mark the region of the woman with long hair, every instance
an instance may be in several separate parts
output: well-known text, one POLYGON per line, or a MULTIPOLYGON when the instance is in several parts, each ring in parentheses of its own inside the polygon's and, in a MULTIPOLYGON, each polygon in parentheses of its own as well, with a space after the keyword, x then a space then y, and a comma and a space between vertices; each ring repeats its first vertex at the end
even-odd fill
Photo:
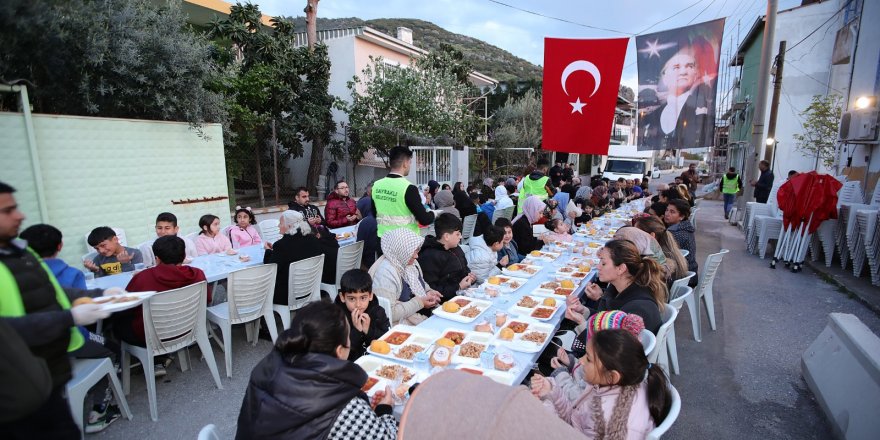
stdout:
POLYGON ((671 282, 686 276, 688 271, 687 266, 687 261, 682 255, 681 251, 675 239, 660 219, 654 216, 647 216, 636 219, 636 228, 646 232, 656 239, 660 246, 666 258, 667 276, 667 283, 671 285, 671 282))

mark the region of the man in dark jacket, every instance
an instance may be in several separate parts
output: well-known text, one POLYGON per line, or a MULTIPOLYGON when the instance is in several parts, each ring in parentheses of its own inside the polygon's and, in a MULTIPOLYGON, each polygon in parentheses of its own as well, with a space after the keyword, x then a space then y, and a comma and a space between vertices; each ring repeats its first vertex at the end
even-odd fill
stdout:
POLYGON ((438 216, 434 224, 436 236, 428 235, 419 253, 418 262, 422 269, 424 280, 431 288, 440 292, 444 302, 456 296, 457 291, 467 289, 476 280, 476 276, 469 269, 464 253, 460 247, 462 225, 461 221, 452 214, 445 213, 438 216))
POLYGON ((51 377, 51 390, 46 399, 39 398, 42 404, 31 402, 27 411, 11 417, 4 416, 0 425, 0 437, 15 439, 80 439, 80 432, 72 417, 66 398, 64 386, 72 376, 68 352, 83 346, 83 336, 75 326, 91 324, 110 315, 97 304, 82 304, 71 307, 71 301, 84 296, 94 297, 101 294, 101 290, 62 289, 51 271, 22 240, 15 240, 25 216, 19 209, 13 194, 15 189, 0 181, 0 319, 17 333, 35 357, 45 362, 51 377))
MULTIPOLYGON (((549 171, 549 176, 551 180, 554 187, 559 187, 560 181, 564 175, 564 170, 562 167, 562 161, 556 160, 555 164, 549 171)), ((540 169, 540 163, 539 166, 540 169)))
POLYGON ((755 188, 754 195, 758 203, 767 203, 773 185, 774 177, 772 170, 771 171, 769 161, 763 160, 759 164, 760 176, 757 181, 753 180, 749 183, 755 188))

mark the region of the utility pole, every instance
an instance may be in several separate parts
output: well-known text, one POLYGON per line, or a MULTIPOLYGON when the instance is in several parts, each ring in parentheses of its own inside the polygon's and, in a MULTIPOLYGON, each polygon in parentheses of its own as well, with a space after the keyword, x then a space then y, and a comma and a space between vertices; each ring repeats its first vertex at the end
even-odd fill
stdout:
POLYGON ((778 7, 778 0, 768 0, 763 37, 761 59, 759 66, 756 97, 754 101, 754 113, 752 123, 753 128, 751 141, 746 151, 750 152, 751 156, 746 155, 744 175, 749 184, 745 188, 744 195, 738 199, 738 212, 745 213, 745 203, 752 200, 754 196, 754 188, 750 182, 758 179, 758 164, 763 159, 764 147, 764 118, 767 101, 767 94, 770 72, 772 52, 771 46, 775 35, 775 25, 778 7))
POLYGON ((780 41, 779 46, 779 51, 776 57, 774 79, 774 87, 769 117, 767 135, 768 139, 775 139, 772 143, 767 143, 767 149, 764 155, 764 159, 773 164, 773 160, 777 141, 775 134, 779 101, 781 90, 786 47, 786 41, 780 41))

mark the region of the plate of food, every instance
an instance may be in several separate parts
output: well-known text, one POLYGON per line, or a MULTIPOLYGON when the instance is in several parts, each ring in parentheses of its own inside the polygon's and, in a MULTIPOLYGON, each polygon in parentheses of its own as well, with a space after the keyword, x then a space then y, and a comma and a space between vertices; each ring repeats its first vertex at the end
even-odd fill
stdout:
POLYGON ((496 334, 496 342, 512 350, 527 353, 535 353, 541 350, 544 346, 548 338, 552 337, 555 328, 551 325, 532 321, 520 320, 519 324, 526 324, 525 328, 520 327, 515 329, 508 326, 501 327, 496 334), (514 330, 523 330, 518 332, 514 330))
POLYGON ((503 292, 509 293, 515 291, 527 283, 527 279, 509 276, 500 275, 489 277, 486 282, 479 287, 485 290, 487 287, 494 287, 503 292))
POLYGON ((562 267, 556 274, 558 277, 569 278, 576 280, 579 282, 587 278, 589 271, 584 272, 570 267, 562 267), (572 269, 568 271, 563 272, 564 269, 572 269))
POLYGON ((345 240, 350 238, 354 236, 353 235, 351 232, 343 232, 345 233, 337 234, 336 235, 336 239, 342 241, 340 240, 345 240))
POLYGON ((530 265, 522 263, 515 263, 517 264, 512 264, 502 269, 502 273, 509 276, 514 277, 523 277, 528 278, 536 274, 541 270, 541 266, 530 265))
POLYGON ((103 311, 114 312, 121 311, 135 307, 143 303, 146 299, 155 295, 157 291, 146 291, 142 292, 124 292, 120 294, 97 297, 82 297, 73 301, 72 305, 74 306, 89 303, 100 304, 103 311))
POLYGON ((384 391, 386 386, 391 386, 393 392, 405 395, 411 385, 425 379, 427 374, 406 366, 400 365, 388 360, 369 355, 365 355, 357 359, 355 363, 360 366, 367 373, 368 377, 367 381, 361 389, 366 393, 371 396, 378 391, 384 391), (400 381, 400 390, 395 389, 396 382, 400 381))
POLYGON ((554 261, 562 255, 560 253, 541 251, 536 250, 529 253, 527 257, 538 260, 550 261, 554 261))
POLYGON ((415 354, 423 352, 427 350, 429 346, 433 344, 437 337, 436 333, 412 326, 398 325, 393 327, 381 337, 373 341, 367 349, 367 352, 373 355, 402 362, 412 363, 415 354))
POLYGON ((551 297, 535 298, 527 295, 522 298, 510 308, 510 313, 513 314, 529 316, 540 321, 549 321, 559 307, 559 302, 563 300, 551 297))
POLYGON ((467 323, 471 323, 492 306, 490 301, 483 300, 461 296, 456 296, 439 307, 433 310, 433 314, 443 318, 458 322, 467 323))
POLYGON ((473 332, 467 332, 461 344, 459 344, 453 349, 452 362, 456 364, 461 364, 480 365, 480 354, 487 349, 493 338, 493 334, 489 333, 473 332))

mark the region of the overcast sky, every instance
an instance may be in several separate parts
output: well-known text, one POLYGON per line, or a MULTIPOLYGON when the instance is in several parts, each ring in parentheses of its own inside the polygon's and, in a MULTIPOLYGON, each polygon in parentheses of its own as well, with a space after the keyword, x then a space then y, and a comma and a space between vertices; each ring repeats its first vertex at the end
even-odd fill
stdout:
MULTIPOLYGON (((633 34, 640 33, 650 26, 646 33, 679 27, 723 17, 728 17, 721 57, 723 62, 733 37, 733 48, 737 45, 737 25, 739 21, 739 37, 743 37, 758 16, 766 12, 766 0, 532 0, 500 0, 501 2, 547 16, 564 19, 578 24, 571 24, 525 12, 486 0, 323 0, 319 3, 318 16, 328 18, 357 17, 363 19, 386 18, 416 18, 432 22, 450 31, 482 40, 506 50, 537 65, 543 65, 543 37, 585 38, 602 38, 627 36, 612 30, 633 34), (587 25, 610 30, 592 29, 579 25, 587 25), (685 8, 680 14, 670 17, 685 8)), ((301 16, 306 0, 254 0, 267 15, 301 16)), ((622 82, 636 90, 635 40, 630 40, 622 82)), ((800 0, 780 0, 780 10, 800 5, 800 0)), ((419 36, 415 34, 414 42, 417 46, 419 36)))

